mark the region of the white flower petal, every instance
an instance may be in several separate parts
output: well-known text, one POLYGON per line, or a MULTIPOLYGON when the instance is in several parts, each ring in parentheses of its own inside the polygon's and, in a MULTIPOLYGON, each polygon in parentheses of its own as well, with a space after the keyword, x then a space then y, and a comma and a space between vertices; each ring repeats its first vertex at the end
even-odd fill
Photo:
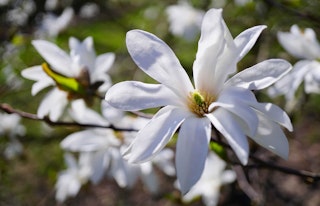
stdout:
POLYGON ((175 169, 175 167, 172 161, 171 162, 172 158, 173 160, 174 154, 173 150, 172 150, 168 148, 164 148, 152 161, 157 167, 167 175, 169 176, 173 176, 176 174, 175 169))
POLYGON ((290 63, 284 60, 278 59, 269 59, 255 65, 238 73, 228 80, 227 84, 234 86, 241 87, 251 90, 258 90, 263 89, 269 86, 275 82, 280 79, 292 69, 292 67, 290 63))
POLYGON ((35 96, 38 92, 47 87, 55 84, 53 80, 47 76, 42 79, 42 80, 37 82, 32 85, 32 89, 31 92, 32 96, 35 96))
POLYGON ((312 29, 308 28, 303 31, 296 25, 293 25, 290 30, 290 32, 278 32, 277 34, 278 40, 282 46, 283 46, 286 51, 297 58, 308 59, 315 59, 320 57, 320 46, 316 38, 315 32, 312 29))
MULTIPOLYGON (((138 132, 137 136, 124 154, 125 158, 129 160, 129 162, 136 163, 148 161, 161 151, 187 116, 191 115, 190 113, 185 111, 178 108, 174 108, 160 115, 157 115, 151 119, 149 123, 142 129, 138 132)), ((159 112, 161 113, 162 108, 159 112)), ((166 110, 166 107, 163 108, 166 110)))
POLYGON ((213 82, 215 78, 215 68, 218 57, 222 50, 225 43, 224 36, 223 38, 224 33, 224 29, 222 15, 222 9, 210 9, 205 15, 202 23, 201 32, 201 36, 198 45, 198 49, 195 61, 193 67, 193 74, 196 88, 201 91, 206 91, 212 94, 211 89, 207 82, 213 82))
POLYGON ((52 67, 55 71, 59 73, 70 77, 74 75, 70 69, 71 64, 71 60, 67 53, 66 53, 54 44, 50 42, 43 40, 33 40, 32 43, 39 53, 52 67))
POLYGON ((251 91, 240 88, 233 87, 229 87, 221 92, 217 101, 212 103, 209 107, 209 111, 210 111, 216 107, 222 107, 227 110, 238 116, 240 118, 246 123, 247 127, 252 135, 255 134, 258 124, 258 118, 254 110, 249 106, 247 102, 250 101, 256 102, 256 100, 254 96, 251 91))
MULTIPOLYGON (((96 74, 107 73, 113 64, 115 59, 115 54, 110 52, 111 53, 108 53, 102 54, 97 57, 95 61, 95 70, 93 74, 93 75, 96 74)), ((98 77, 97 75, 96 79, 98 77)))
POLYGON ((290 119, 286 112, 284 111, 276 105, 275 105, 271 103, 258 103, 250 105, 253 107, 264 114, 268 119, 273 121, 283 126, 289 130, 289 131, 293 131, 293 127, 290 119))
POLYGON ((88 152, 97 151, 101 149, 106 147, 112 143, 115 145, 119 144, 119 143, 116 138, 112 133, 110 130, 104 129, 96 129, 94 130, 86 130, 78 132, 73 133, 67 136, 60 144, 63 149, 69 150, 75 152, 88 152))
POLYGON ((312 61, 308 60, 304 60, 297 62, 293 67, 293 69, 282 78, 273 85, 272 87, 268 88, 268 94, 272 97, 274 97, 280 95, 285 95, 287 101, 290 101, 294 99, 295 93, 297 89, 300 85, 307 73, 313 68, 308 65, 312 64, 312 61))
POLYGON ((112 158, 111 173, 118 185, 123 188, 123 187, 127 187, 131 188, 135 183, 137 180, 137 168, 134 166, 132 166, 126 162, 125 161, 118 150, 112 150, 111 155, 112 153, 112 158))
POLYGON ((107 93, 105 98, 108 103, 115 108, 127 111, 133 111, 145 109, 149 108, 153 108, 168 105, 181 105, 178 98, 171 90, 164 86, 160 84, 148 84, 136 81, 127 81, 121 82, 116 84, 109 89, 107 93))
POLYGON ((246 165, 248 160, 249 151, 249 147, 248 142, 246 138, 242 129, 231 113, 221 108, 219 108, 212 113, 206 115, 210 120, 215 127, 227 140, 229 144, 243 165, 246 165))
POLYGON ((132 30, 127 33, 126 40, 127 47, 130 54, 132 58, 139 67, 146 73, 157 81, 161 83, 169 88, 182 98, 187 98, 190 91, 193 91, 193 87, 189 78, 187 74, 181 65, 174 53, 167 44, 154 35, 144 31, 138 30, 132 30))
POLYGON ((92 173, 90 177, 90 180, 94 183, 92 184, 97 184, 101 181, 105 174, 110 164, 111 160, 109 153, 103 150, 96 152, 93 155, 92 153, 92 158, 90 162, 90 165, 92 169, 92 173))
POLYGON ((64 92, 56 88, 55 88, 49 92, 43 99, 41 102, 37 112, 38 117, 43 118, 48 115, 49 115, 50 120, 55 121, 57 121, 59 118, 63 113, 66 106, 68 102, 67 97, 67 93, 64 92))
POLYGON ((80 99, 72 101, 71 105, 71 109, 69 109, 69 113, 73 120, 74 120, 79 123, 84 124, 91 124, 93 123, 97 125, 101 125, 106 126, 110 125, 109 122, 98 113, 94 110, 88 108, 85 103, 83 99, 80 99))
POLYGON ((36 81, 38 81, 33 84, 32 88, 31 93, 33 96, 43 89, 51 85, 55 85, 55 83, 52 78, 51 78, 43 71, 42 66, 34 66, 23 70, 21 73, 21 75, 25 78, 36 81))
POLYGON ((21 71, 21 74, 24 78, 32 80, 37 81, 41 80, 44 76, 48 76, 47 77, 49 76, 43 71, 42 66, 38 66, 40 65, 36 66, 35 66, 27 68, 21 71))
POLYGON ((304 69, 309 71, 305 73, 304 80, 304 88, 306 93, 320 93, 320 77, 319 73, 320 67, 320 63, 317 61, 312 61, 307 65, 308 69, 304 69))
POLYGON ((263 25, 259 26, 256 26, 248 29, 239 34, 234 40, 234 44, 235 43, 239 54, 238 61, 240 61, 250 50, 254 45, 256 41, 260 35, 262 31, 267 27, 263 25))
MULTIPOLYGON (((75 43, 69 42, 70 48, 70 55, 72 59, 74 64, 72 68, 75 75, 79 74, 83 68, 84 68, 88 69, 90 74, 94 72, 95 66, 95 62, 96 56, 93 44, 93 39, 92 37, 88 37, 82 42, 81 42, 75 43)), ((69 41, 73 40, 75 42, 75 38, 71 37, 69 41)))
POLYGON ((250 139, 251 138, 260 145, 273 152, 281 157, 285 159, 288 159, 289 151, 289 146, 288 141, 282 130, 279 125, 271 121, 261 114, 258 115, 259 119, 259 126, 257 132, 255 136, 250 136, 250 139))
POLYGON ((180 129, 178 138, 177 142, 176 155, 176 161, 177 177, 180 185, 180 189, 182 194, 186 194, 190 189, 200 178, 204 168, 208 152, 208 146, 211 136, 211 122, 207 118, 189 117, 182 124, 180 129))
POLYGON ((153 167, 151 163, 152 162, 148 162, 140 164, 141 176, 141 178, 144 184, 151 193, 156 194, 159 192, 159 181, 154 170, 153 171, 153 167))

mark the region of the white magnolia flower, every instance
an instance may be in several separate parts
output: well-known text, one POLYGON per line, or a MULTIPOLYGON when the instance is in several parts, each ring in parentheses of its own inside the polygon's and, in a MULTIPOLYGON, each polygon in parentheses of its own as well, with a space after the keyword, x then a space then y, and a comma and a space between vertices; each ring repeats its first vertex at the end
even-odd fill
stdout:
POLYGON ((191 189, 187 194, 183 196, 182 200, 185 202, 189 202, 201 195, 206 206, 216 206, 219 200, 220 187, 225 184, 233 182, 236 178, 236 173, 231 170, 225 170, 226 164, 223 160, 221 160, 215 153, 211 152, 208 155, 202 175, 198 181, 191 189))
MULTIPOLYGON (((171 162, 173 157, 173 153, 170 149, 164 150, 152 162, 147 162, 143 164, 131 164, 124 160, 120 152, 132 142, 135 132, 122 132, 120 137, 117 137, 114 131, 110 129, 101 128, 97 129, 88 129, 70 134, 61 143, 61 147, 65 150, 80 153, 90 153, 91 155, 90 162, 91 174, 89 178, 95 184, 101 181, 106 174, 115 179, 120 187, 132 188, 140 177, 142 181, 150 192, 157 193, 159 188, 157 176, 154 172, 153 166, 155 165, 161 169, 166 174, 171 176, 175 174, 174 166, 171 162)), ((144 118, 135 118, 127 116, 121 111, 109 106, 104 100, 101 106, 103 117, 92 110, 84 106, 84 102, 81 100, 77 100, 72 103, 72 107, 69 112, 72 117, 78 122, 83 123, 90 123, 94 122, 94 124, 108 126, 110 123, 114 126, 121 128, 128 128, 138 130, 142 128, 148 121, 144 118)))
POLYGON ((23 150, 23 146, 20 142, 17 137, 25 135, 25 128, 24 126, 20 124, 21 117, 19 115, 15 114, 6 114, 0 113, 0 123, 1 121, 0 128, 0 138, 7 138, 8 142, 6 143, 6 147, 3 152, 6 158, 11 159, 22 152, 23 150))
POLYGON ((290 120, 286 113, 277 106, 270 103, 259 103, 251 91, 265 88, 279 79, 291 69, 291 65, 284 60, 274 59, 264 61, 235 75, 228 80, 229 75, 236 72, 236 64, 251 48, 265 26, 257 26, 246 30, 233 39, 222 17, 222 9, 211 9, 206 14, 203 21, 197 55, 193 67, 194 86, 173 52, 162 40, 147 32, 139 30, 132 30, 127 33, 126 42, 129 53, 137 65, 146 73, 161 84, 150 84, 134 81, 127 81, 116 84, 109 89, 106 95, 107 102, 113 107, 124 110, 133 111, 163 106, 144 128, 140 130, 137 136, 124 155, 130 162, 141 163, 150 160, 160 152, 172 137, 176 130, 180 127, 176 149, 176 166, 178 180, 184 195, 200 177, 204 167, 208 151, 208 146, 211 136, 212 125, 224 136, 242 163, 246 164, 248 160, 249 148, 246 136, 250 137, 259 144, 284 158, 288 157, 288 142, 279 125, 286 126, 291 132, 292 128, 290 120))
POLYGON ((56 200, 59 202, 63 202, 69 197, 73 197, 77 195, 80 189, 83 184, 87 183, 89 177, 91 172, 91 168, 89 166, 90 161, 90 157, 89 154, 84 153, 79 155, 79 160, 77 161, 74 156, 66 152, 65 157, 65 161, 67 165, 67 169, 59 174, 57 182, 55 186, 56 190, 56 200))
POLYGON ((44 15, 39 29, 36 32, 36 36, 39 36, 39 38, 51 37, 55 37, 61 32, 67 28, 71 22, 74 16, 74 11, 72 8, 68 7, 63 10, 63 11, 60 16, 57 16, 51 13, 48 13, 44 15))
POLYGON ((31 67, 22 71, 22 76, 28 79, 36 81, 37 82, 33 84, 31 94, 35 95, 43 89, 49 86, 55 86, 46 96, 42 101, 38 109, 38 116, 41 118, 47 115, 52 121, 56 121, 62 114, 69 101, 80 98, 90 101, 93 95, 97 93, 100 95, 106 92, 106 90, 110 87, 111 81, 109 76, 107 73, 114 61, 115 57, 114 53, 107 53, 96 56, 93 43, 93 39, 90 37, 86 38, 83 42, 79 42, 76 38, 71 37, 69 40, 70 51, 69 55, 54 44, 44 40, 35 40, 32 43, 41 56, 51 65, 52 69, 45 65, 31 67))
POLYGON ((21 118, 18 114, 8 114, 0 113, 0 123, 1 121, 0 128, 0 136, 4 136, 5 135, 10 137, 11 138, 18 136, 23 136, 25 133, 25 128, 24 126, 20 124, 21 118))
POLYGON ((303 31, 296 25, 293 25, 290 30, 290 32, 278 32, 278 39, 280 43, 285 49, 290 54, 297 58, 302 59, 296 63, 293 67, 292 71, 279 81, 269 88, 268 92, 270 96, 284 95, 289 105, 294 99, 296 90, 304 80, 304 89, 306 93, 320 93, 320 62, 318 61, 320 57, 320 45, 316 38, 315 32, 310 28, 308 28, 303 31))
POLYGON ((196 37, 199 33, 203 16, 204 16, 204 12, 200 10, 194 8, 188 3, 184 1, 180 1, 178 4, 169 6, 167 7, 166 12, 167 13, 170 26, 169 28, 172 33, 173 34, 178 36, 183 37, 187 40, 192 40, 196 38, 196 37))

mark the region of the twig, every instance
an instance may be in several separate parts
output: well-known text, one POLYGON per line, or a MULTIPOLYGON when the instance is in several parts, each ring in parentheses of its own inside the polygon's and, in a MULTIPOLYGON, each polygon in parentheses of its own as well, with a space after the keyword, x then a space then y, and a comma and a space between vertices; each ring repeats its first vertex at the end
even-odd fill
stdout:
POLYGON ((103 128, 112 129, 116 131, 125 131, 127 132, 138 131, 137 129, 129 128, 120 128, 116 127, 113 125, 106 125, 90 124, 86 124, 75 122, 67 122, 57 121, 55 122, 49 119, 47 116, 43 118, 39 118, 36 114, 29 113, 22 111, 17 110, 13 108, 10 105, 3 103, 1 104, 0 105, 0 109, 5 112, 9 114, 13 114, 13 113, 17 114, 22 117, 25 118, 38 121, 43 121, 48 124, 52 126, 71 126, 86 127, 103 128))
POLYGON ((245 166, 247 168, 258 168, 256 169, 262 168, 275 170, 284 173, 298 176, 305 179, 307 181, 311 183, 312 183, 316 182, 320 180, 320 173, 316 173, 304 170, 298 170, 291 168, 274 164, 260 159, 252 155, 250 155, 250 158, 254 161, 258 163, 254 164, 253 164, 245 166))
POLYGON ((255 202, 256 205, 261 205, 262 201, 263 201, 263 197, 251 186, 247 179, 242 167, 240 165, 236 165, 231 168, 236 172, 237 177, 237 181, 239 186, 242 190, 242 191, 246 193, 246 194, 251 200, 255 202))
POLYGON ((266 4, 271 5, 273 7, 278 8, 286 12, 299 17, 305 18, 311 21, 312 21, 318 25, 319 25, 320 19, 320 17, 316 16, 306 13, 301 12, 297 10, 295 10, 280 3, 280 2, 272 0, 263 0, 266 4))
MULTIPOLYGON (((287 174, 295 175, 305 179, 307 181, 311 183, 316 183, 314 182, 320 181, 320 173, 317 173, 304 170, 299 170, 283 166, 278 165, 273 163, 267 162, 253 155, 249 155, 250 159, 254 161, 256 163, 243 166, 244 168, 248 168, 248 169, 252 168, 261 169, 266 169, 278 171, 287 174)), ((211 141, 214 141, 219 144, 225 148, 233 151, 231 147, 228 144, 216 139, 211 138, 211 141)), ((233 162, 230 162, 234 165, 243 165, 239 162, 231 161, 233 162)))

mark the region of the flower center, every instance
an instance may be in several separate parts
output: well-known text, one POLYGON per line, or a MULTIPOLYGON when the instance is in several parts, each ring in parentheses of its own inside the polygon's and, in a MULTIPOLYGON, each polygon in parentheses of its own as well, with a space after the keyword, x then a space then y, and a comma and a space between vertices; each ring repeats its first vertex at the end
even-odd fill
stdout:
POLYGON ((216 100, 216 97, 207 93, 208 92, 200 92, 196 90, 192 92, 190 92, 190 94, 188 97, 188 106, 190 110, 190 111, 196 114, 200 117, 202 117, 206 114, 209 113, 209 105, 216 100))

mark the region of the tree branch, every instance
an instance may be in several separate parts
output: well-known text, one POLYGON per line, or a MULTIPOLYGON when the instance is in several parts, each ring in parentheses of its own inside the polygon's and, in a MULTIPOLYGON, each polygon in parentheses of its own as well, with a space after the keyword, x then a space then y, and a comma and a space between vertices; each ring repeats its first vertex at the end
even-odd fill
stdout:
MULTIPOLYGON (((283 166, 278 165, 270 162, 265 161, 251 154, 250 156, 249 156, 251 160, 255 162, 254 164, 250 164, 242 166, 245 168, 252 169, 250 168, 262 169, 266 169, 278 171, 287 174, 298 176, 302 178, 306 181, 310 183, 314 183, 320 181, 320 173, 317 173, 309 171, 303 170, 299 170, 283 166)), ((233 151, 231 147, 226 143, 218 139, 211 138, 211 141, 215 141, 217 143, 221 145, 225 148, 233 151)), ((243 165, 238 161, 231 161, 233 162, 227 161, 230 163, 234 165, 243 165)))
POLYGON ((280 172, 297 176, 301 177, 301 178, 305 179, 305 181, 312 183, 316 182, 320 180, 320 173, 316 173, 304 170, 298 170, 291 168, 274 164, 260 159, 252 155, 250 155, 250 158, 257 163, 245 166, 247 168, 257 168, 257 169, 261 168, 275 170, 280 172))
POLYGON ((89 124, 85 124, 74 122, 63 122, 59 121, 55 122, 49 119, 47 116, 43 118, 39 118, 36 114, 28 113, 23 111, 17 110, 13 108, 10 105, 3 103, 1 104, 0 105, 0 109, 5 112, 9 114, 17 114, 22 117, 28 119, 39 121, 43 121, 51 126, 69 126, 88 127, 101 128, 112 129, 116 131, 125 131, 127 132, 138 131, 137 129, 129 128, 120 128, 116 127, 113 125, 107 125, 89 124))

